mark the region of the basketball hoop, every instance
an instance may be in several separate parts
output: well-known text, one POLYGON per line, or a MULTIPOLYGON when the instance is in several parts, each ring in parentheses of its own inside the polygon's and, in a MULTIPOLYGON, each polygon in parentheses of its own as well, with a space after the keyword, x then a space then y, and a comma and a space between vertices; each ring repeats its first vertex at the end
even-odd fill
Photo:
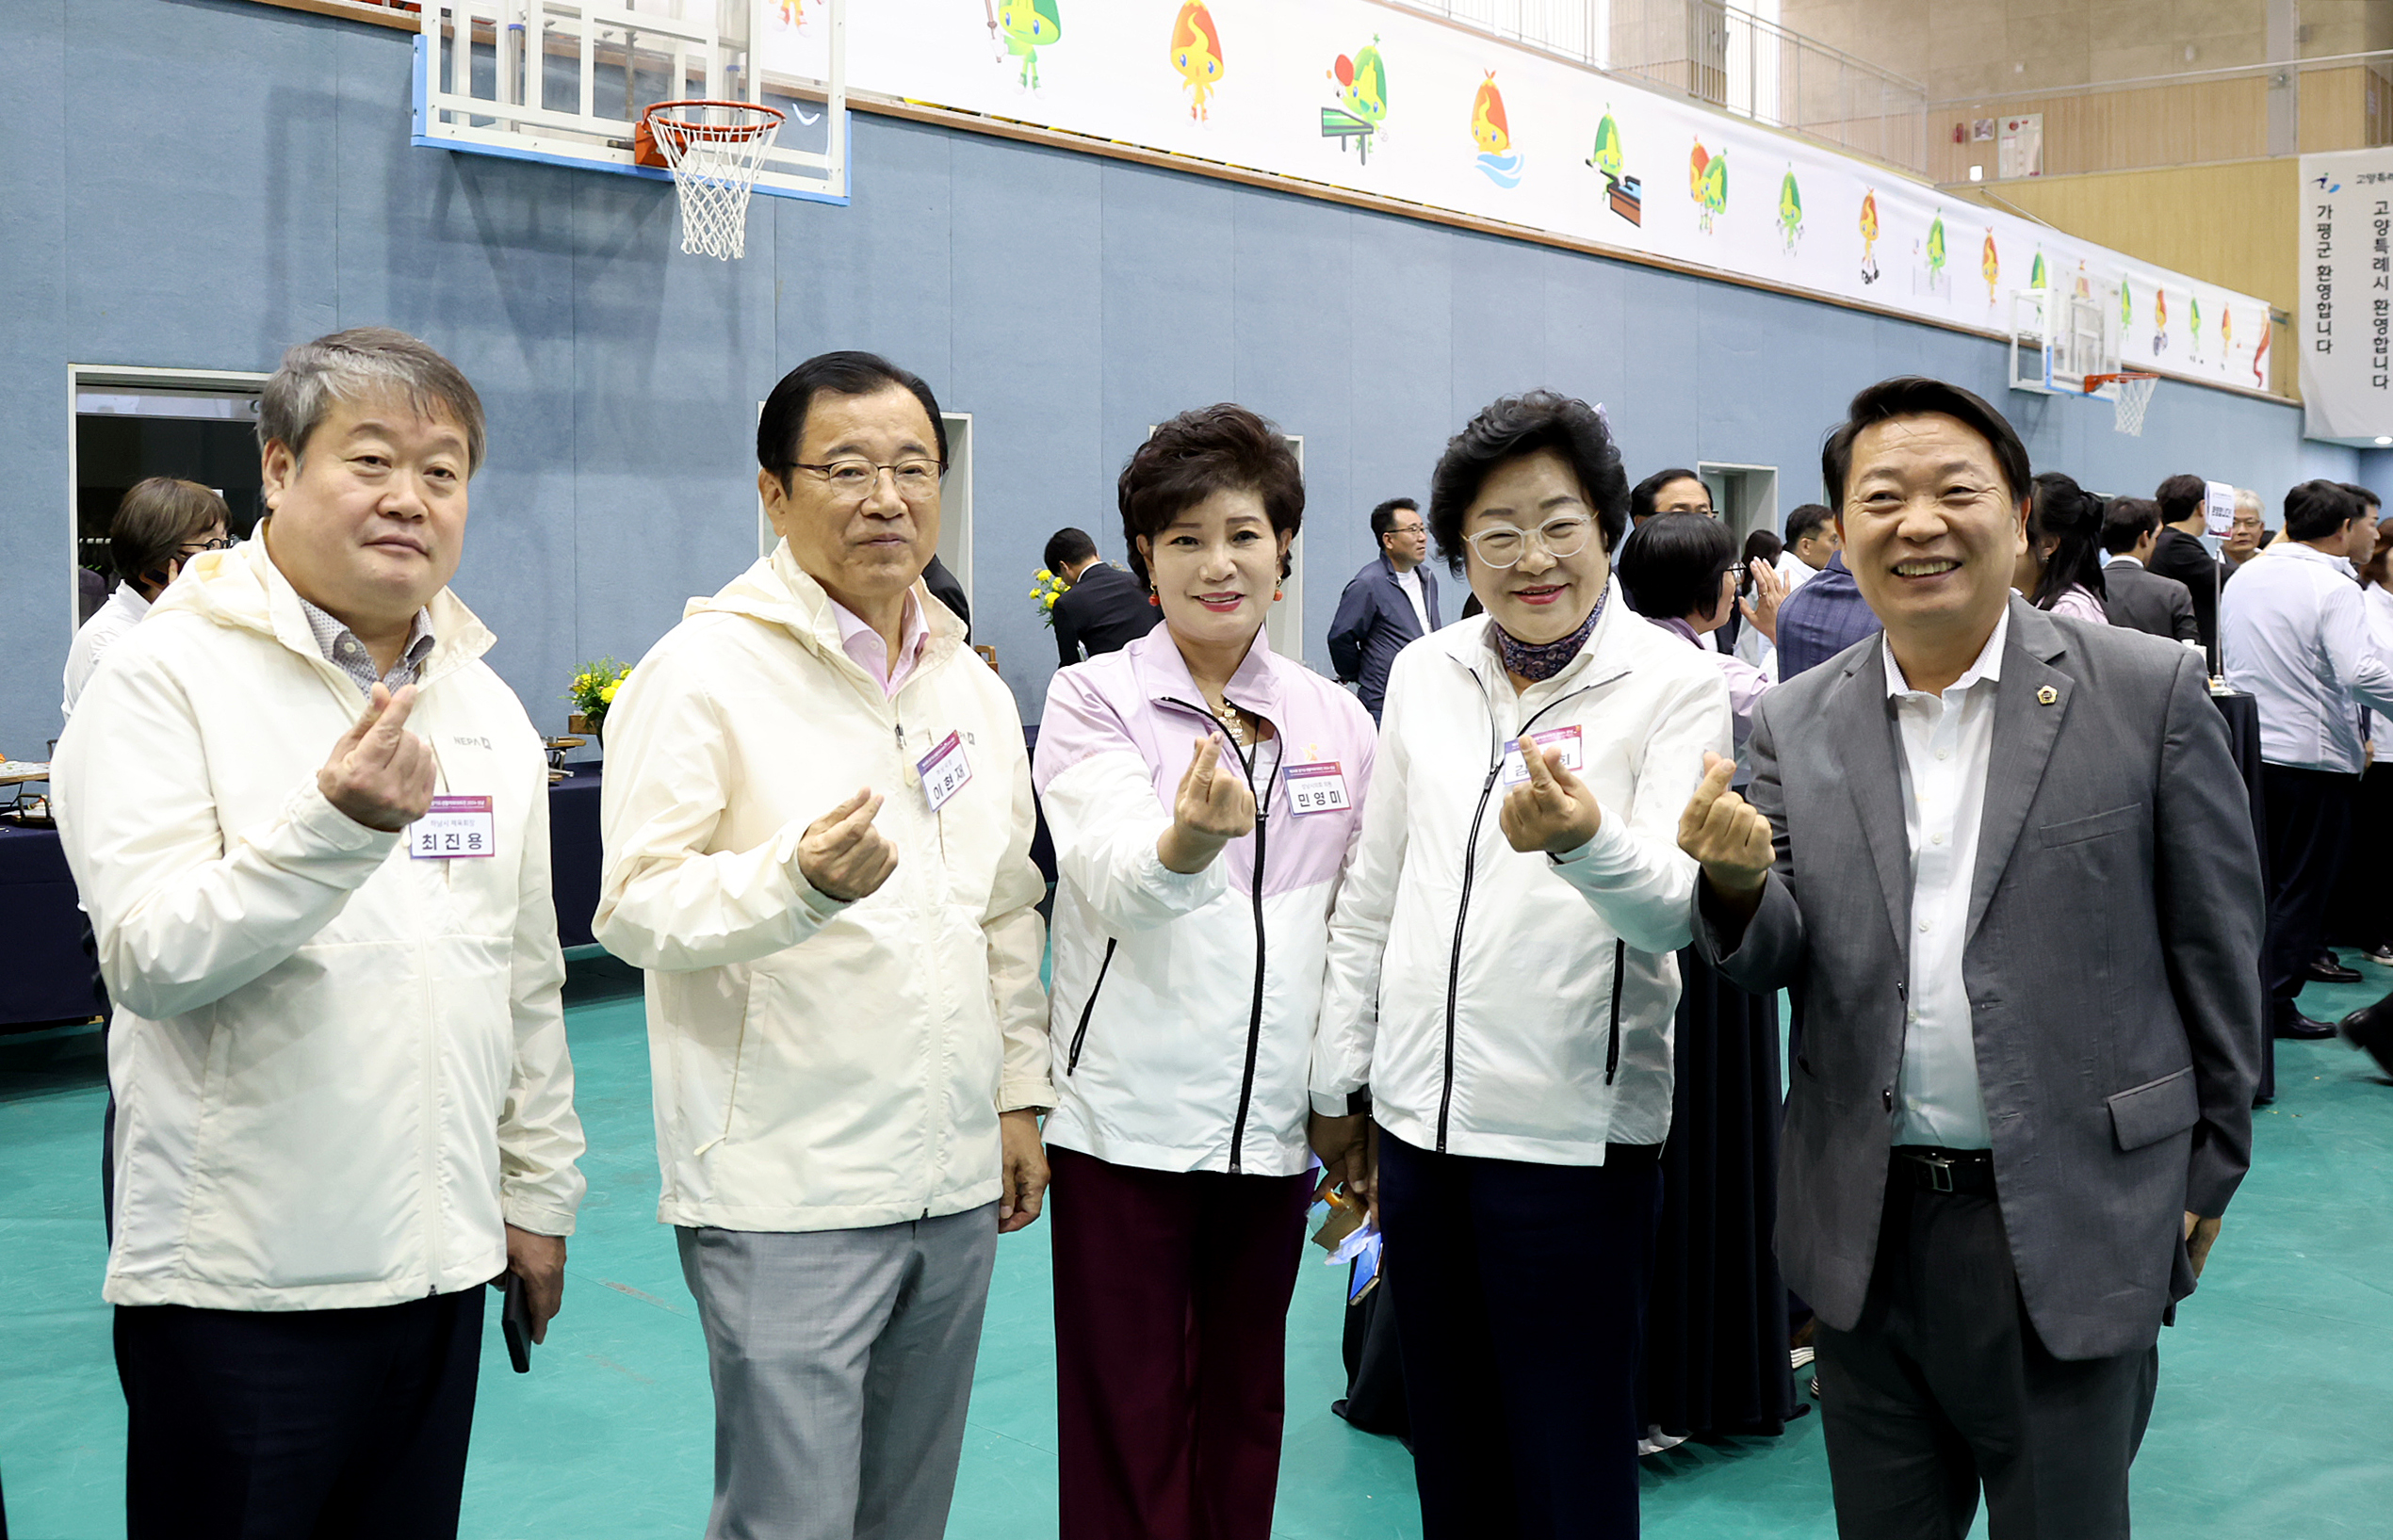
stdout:
POLYGON ((753 103, 705 99, 659 102, 639 121, 634 137, 635 162, 670 169, 676 185, 683 229, 682 251, 728 260, 743 256, 746 215, 755 180, 786 116, 779 109, 753 103))
POLYGON ((2114 402, 2114 429, 2121 433, 2141 437, 2148 406, 2159 378, 2157 374, 2141 371, 2128 371, 2120 373, 2090 374, 2084 377, 2084 391, 2092 397, 2107 384, 2116 384, 2119 388, 2114 402))

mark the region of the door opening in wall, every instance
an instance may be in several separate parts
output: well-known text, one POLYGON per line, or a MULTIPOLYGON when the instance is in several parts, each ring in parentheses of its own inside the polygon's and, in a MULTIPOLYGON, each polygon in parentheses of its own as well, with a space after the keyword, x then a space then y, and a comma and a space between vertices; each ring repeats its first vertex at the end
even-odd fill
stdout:
POLYGON ((99 608, 118 580, 109 559, 108 530, 118 505, 132 485, 155 476, 196 481, 220 493, 228 506, 230 533, 247 540, 263 513, 259 446, 254 436, 260 391, 269 377, 262 373, 73 365, 70 376, 67 617, 71 630, 99 608))
POLYGON ((1741 549, 1746 537, 1756 529, 1779 530, 1778 469, 1773 466, 1698 462, 1698 474, 1710 491, 1716 513, 1734 533, 1741 549))

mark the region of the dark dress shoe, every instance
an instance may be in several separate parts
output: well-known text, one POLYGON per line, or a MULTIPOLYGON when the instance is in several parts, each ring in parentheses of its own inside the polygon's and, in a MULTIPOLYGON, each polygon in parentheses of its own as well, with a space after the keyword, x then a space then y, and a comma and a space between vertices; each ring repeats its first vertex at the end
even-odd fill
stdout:
POLYGON ((2307 967, 2306 976, 2310 981, 2339 984, 2361 983, 2363 977, 2358 970, 2343 965, 2333 953, 2322 953, 2307 967))
POLYGON ((2367 1052, 2387 1075, 2393 1075, 2393 996, 2369 1006, 2355 1011, 2342 1019, 2338 1029, 2345 1040, 2367 1052))
POLYGON ((2320 1041, 2331 1039, 2338 1034, 2336 1026, 2301 1015, 2297 1013, 2277 1021, 2273 1034, 2279 1040, 2320 1041))

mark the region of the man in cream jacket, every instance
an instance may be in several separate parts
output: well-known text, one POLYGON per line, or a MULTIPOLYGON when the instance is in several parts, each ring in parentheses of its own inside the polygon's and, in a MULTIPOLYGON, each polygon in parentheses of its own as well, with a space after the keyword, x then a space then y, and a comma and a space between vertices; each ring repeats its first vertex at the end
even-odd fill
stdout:
POLYGON ((759 491, 781 543, 718 594, 698 600, 632 673, 610 711, 602 818, 606 860, 594 932, 611 951, 645 968, 662 1199, 706 1331, 716 1405, 716 1485, 709 1537, 936 1540, 946 1526, 997 1237, 1034 1220, 1047 1179, 1036 1118, 1051 1103, 1030 770, 1014 699, 918 580, 936 546, 946 441, 929 387, 880 358, 848 351, 802 364, 773 391, 758 424, 759 491))
POLYGON ((584 1187, 560 992, 563 972, 549 891, 545 759, 520 703, 480 658, 495 639, 445 586, 459 565, 470 476, 482 459, 482 409, 464 376, 426 345, 395 332, 360 329, 293 349, 264 391, 259 424, 269 519, 248 544, 201 556, 110 654, 58 744, 54 782, 60 830, 116 1009, 107 1057, 116 1099, 114 1236, 105 1283, 128 1411, 128 1535, 455 1535, 488 1285, 521 1274, 540 1334, 559 1304, 566 1242, 584 1187))

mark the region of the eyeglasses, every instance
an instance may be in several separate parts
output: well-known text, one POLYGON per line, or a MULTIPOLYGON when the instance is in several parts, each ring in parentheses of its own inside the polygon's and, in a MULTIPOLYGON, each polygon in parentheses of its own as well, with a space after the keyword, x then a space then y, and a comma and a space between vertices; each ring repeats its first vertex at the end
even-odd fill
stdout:
POLYGON ((1485 565, 1494 569, 1508 569, 1523 559, 1532 539, 1556 560, 1574 557, 1585 547, 1593 528, 1593 520, 1583 515, 1553 519, 1533 531, 1501 525, 1463 537, 1485 565))
POLYGON ((236 543, 230 536, 221 536, 201 542, 186 542, 181 544, 180 549, 184 554, 191 554, 232 549, 236 543))
POLYGON ((861 498, 870 494, 882 472, 887 471, 900 496, 909 502, 926 501, 937 492, 941 467, 936 459, 913 458, 884 465, 861 459, 843 460, 821 465, 798 463, 792 466, 822 478, 834 491, 861 498))

